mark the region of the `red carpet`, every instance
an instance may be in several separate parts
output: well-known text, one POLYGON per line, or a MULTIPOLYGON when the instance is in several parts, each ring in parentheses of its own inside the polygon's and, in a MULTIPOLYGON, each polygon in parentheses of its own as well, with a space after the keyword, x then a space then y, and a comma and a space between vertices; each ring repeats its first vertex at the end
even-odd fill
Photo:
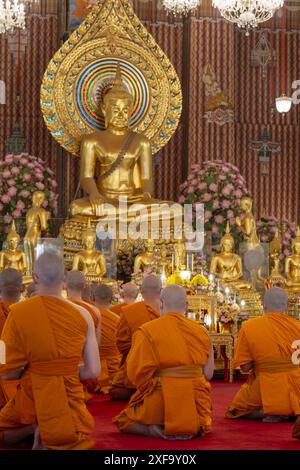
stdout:
POLYGON ((239 450, 290 450, 295 449, 300 450, 300 442, 291 438, 292 423, 269 424, 255 421, 237 420, 235 421, 224 419, 224 413, 240 384, 230 384, 222 382, 213 382, 213 428, 211 433, 203 438, 196 438, 189 441, 166 441, 138 436, 121 434, 110 420, 123 409, 125 404, 121 403, 111 402, 106 397, 96 396, 89 408, 96 421, 96 428, 93 436, 96 441, 96 449, 107 450, 193 450, 199 449, 208 450, 228 450, 232 449, 239 450))

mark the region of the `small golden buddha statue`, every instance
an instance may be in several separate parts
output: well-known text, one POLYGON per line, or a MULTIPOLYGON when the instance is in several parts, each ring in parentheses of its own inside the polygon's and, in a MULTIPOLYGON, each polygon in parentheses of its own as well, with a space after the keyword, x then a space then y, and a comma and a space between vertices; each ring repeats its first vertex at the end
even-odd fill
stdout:
POLYGON ((293 239, 292 244, 292 255, 287 257, 285 261, 285 274, 287 281, 287 286, 289 290, 300 291, 300 225, 297 230, 297 234, 295 239, 293 239))
POLYGON ((96 232, 91 227, 90 220, 89 220, 87 229, 83 232, 82 237, 82 250, 74 256, 73 265, 72 269, 81 271, 85 275, 87 282, 101 281, 104 276, 106 272, 106 263, 104 255, 96 249, 96 232))
POLYGON ((172 273, 172 269, 170 261, 168 257, 168 252, 167 248, 165 244, 164 243, 161 247, 159 255, 160 257, 160 262, 159 260, 160 268, 161 272, 167 277, 169 277, 172 273))
POLYGON ((7 242, 7 249, 0 252, 0 271, 3 271, 5 269, 12 268, 18 271, 23 274, 26 268, 26 260, 25 253, 18 248, 20 241, 20 237, 16 230, 15 223, 13 220, 11 228, 6 240, 7 242))
POLYGON ((229 223, 227 223, 225 234, 222 238, 220 244, 221 248, 221 252, 213 257, 210 268, 210 273, 218 277, 221 281, 225 283, 230 283, 234 287, 238 289, 251 289, 251 284, 248 282, 241 279, 243 275, 242 261, 239 255, 238 255, 233 252, 234 246, 234 240, 230 233, 229 223))
POLYGON ((247 246, 247 249, 254 249, 260 245, 259 239, 257 235, 256 222, 252 212, 253 203, 251 198, 247 196, 244 196, 241 201, 242 217, 236 217, 236 223, 240 228, 244 235, 244 241, 247 246))
POLYGON ((279 258, 282 251, 282 245, 281 245, 279 229, 277 228, 276 227, 273 240, 270 243, 269 251, 270 255, 270 270, 271 274, 274 269, 277 270, 277 265, 279 264, 280 266, 280 262, 279 258))
POLYGON ((27 213, 26 218, 26 224, 27 230, 24 239, 24 249, 26 256, 26 273, 29 277, 32 275, 34 263, 34 252, 37 241, 41 236, 42 232, 47 230, 47 226, 49 218, 49 212, 44 209, 43 205, 45 201, 45 195, 42 191, 38 191, 33 193, 32 206, 27 213))
POLYGON ((135 275, 137 273, 146 271, 146 270, 151 268, 157 263, 155 250, 154 252, 155 245, 153 240, 149 239, 145 251, 136 256, 134 264, 134 271, 135 275))
POLYGON ((102 110, 105 118, 106 130, 98 131, 83 137, 81 145, 81 159, 80 182, 81 187, 89 196, 73 201, 70 208, 71 215, 96 216, 100 217, 106 215, 103 204, 108 203, 115 206, 117 218, 119 214, 119 197, 127 197, 128 206, 134 203, 142 203, 148 206, 158 202, 152 199, 152 158, 151 145, 149 139, 142 135, 130 130, 129 125, 130 119, 133 109, 133 98, 123 85, 120 67, 118 64, 115 80, 113 86, 103 97, 102 110), (100 170, 98 175, 96 172, 96 166, 98 162, 100 170))
POLYGON ((186 252, 185 243, 183 239, 179 239, 175 244, 174 247, 175 263, 175 267, 176 271, 186 270, 186 252))

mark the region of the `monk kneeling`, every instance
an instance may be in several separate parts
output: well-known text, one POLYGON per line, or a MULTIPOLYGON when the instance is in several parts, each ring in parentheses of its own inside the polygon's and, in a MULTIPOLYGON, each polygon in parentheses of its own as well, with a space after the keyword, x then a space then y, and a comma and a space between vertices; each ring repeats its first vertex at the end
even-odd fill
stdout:
POLYGON ((234 361, 235 367, 240 367, 242 371, 250 373, 247 383, 243 385, 235 397, 226 414, 226 418, 261 418, 265 422, 278 422, 300 414, 300 367, 292 363, 293 350, 292 345, 294 341, 300 339, 300 323, 294 319, 287 316, 288 298, 284 290, 276 287, 267 291, 264 298, 265 316, 246 321, 241 328, 235 350, 234 361))
POLYGON ((2 339, 6 346, 6 364, 0 367, 0 376, 7 380, 21 379, 16 395, 0 412, 0 444, 12 445, 35 432, 34 449, 83 450, 92 448, 94 443, 90 436, 94 426, 94 422, 85 405, 82 385, 80 380, 92 379, 98 377, 100 370, 99 354, 94 325, 90 314, 84 309, 64 300, 61 295, 64 279, 64 263, 56 254, 44 254, 39 257, 35 265, 34 278, 37 288, 37 295, 33 298, 12 306, 2 334, 2 339))
POLYGON ((161 295, 162 317, 147 323, 140 327, 133 337, 133 344, 127 360, 127 370, 128 378, 137 389, 136 393, 132 396, 128 406, 114 421, 122 432, 132 433, 169 439, 185 439, 200 435, 204 435, 211 430, 211 406, 210 385, 208 381, 212 378, 214 364, 212 344, 206 330, 190 320, 184 317, 187 308, 186 293, 184 289, 176 285, 170 285, 164 289, 161 295))

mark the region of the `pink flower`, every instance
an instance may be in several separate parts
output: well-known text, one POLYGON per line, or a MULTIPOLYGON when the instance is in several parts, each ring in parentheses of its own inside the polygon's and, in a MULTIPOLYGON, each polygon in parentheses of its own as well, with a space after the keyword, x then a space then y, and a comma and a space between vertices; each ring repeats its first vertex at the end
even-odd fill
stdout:
POLYGON ((44 180, 44 177, 42 173, 38 172, 37 172, 35 176, 37 176, 35 177, 41 181, 44 180))
POLYGON ((10 224, 13 218, 12 217, 10 214, 6 214, 4 217, 4 221, 6 224, 10 224))
POLYGON ((15 187, 10 187, 8 190, 8 195, 12 197, 14 197, 17 193, 17 188, 15 187))
POLYGON ((13 175, 18 175, 20 174, 20 170, 19 168, 15 166, 16 167, 12 167, 11 172, 13 175))
POLYGON ((234 194, 235 194, 236 197, 240 199, 242 198, 243 194, 243 192, 239 189, 237 189, 234 194))
POLYGON ((43 191, 45 189, 45 185, 43 183, 39 182, 37 184, 36 182, 36 187, 41 191, 43 191))
POLYGON ((23 157, 20 159, 20 164, 24 165, 25 166, 26 165, 27 167, 28 163, 28 159, 23 157))
POLYGON ((232 219, 231 217, 229 221, 230 225, 235 225, 236 223, 236 221, 234 217, 232 219))
POLYGON ((198 189, 202 191, 207 189, 207 184, 206 182, 202 182, 198 185, 198 189))
POLYGON ((284 249, 284 252, 283 252, 285 256, 289 256, 290 254, 289 250, 288 249, 284 249))
POLYGON ((190 186, 187 191, 188 194, 193 194, 194 192, 194 188, 191 186, 190 186))
POLYGON ((7 179, 11 177, 11 173, 10 170, 7 169, 3 171, 2 176, 3 178, 7 179))
POLYGON ((205 221, 211 220, 210 219, 212 216, 212 212, 210 211, 205 211, 205 221))
POLYGON ((285 232, 284 236, 285 236, 286 239, 290 240, 291 238, 291 234, 289 232, 285 232))
POLYGON ((31 174, 26 173, 26 174, 23 175, 23 179, 25 182, 29 182, 31 179, 31 174))
POLYGON ((215 183, 211 183, 209 186, 209 188, 212 192, 216 192, 218 188, 218 187, 215 183))
POLYGON ((7 181, 7 184, 10 186, 15 186, 16 185, 16 181, 13 179, 11 179, 7 181))
POLYGON ((211 230, 213 234, 217 234, 219 230, 217 225, 213 224, 211 230))
POLYGON ((229 219, 234 217, 234 212, 231 210, 230 209, 227 213, 227 218, 229 219))
POLYGON ((220 201, 217 200, 213 201, 213 209, 215 210, 219 208, 220 206, 219 202, 220 201))
POLYGON ((266 235, 262 235, 261 237, 261 241, 263 242, 267 242, 268 241, 268 237, 266 235))
POLYGON ((16 207, 18 209, 22 211, 23 211, 23 210, 25 207, 25 205, 23 201, 19 200, 18 201, 16 207))
POLYGON ((181 204, 184 203, 185 199, 185 197, 186 196, 182 195, 179 197, 179 201, 177 201, 181 204))
POLYGON ((224 196, 226 196, 230 195, 231 191, 229 187, 227 186, 223 188, 222 191, 221 191, 224 196))
POLYGON ((226 209, 226 208, 228 209, 231 205, 231 201, 227 200, 223 200, 222 203, 222 207, 226 209))
POLYGON ((13 156, 11 155, 7 155, 5 159, 5 162, 9 164, 11 164, 13 161, 13 156))
POLYGON ((5 204, 7 204, 11 201, 11 197, 8 195, 6 194, 1 197, 1 201, 5 204))
POLYGON ((198 182, 198 180, 197 179, 193 179, 191 182, 192 185, 196 186, 198 182))
POLYGON ((238 207, 239 205, 240 207, 241 201, 241 199, 236 199, 236 201, 235 201, 238 207))
POLYGON ((45 200, 44 203, 44 208, 47 208, 49 204, 47 200, 45 200))
POLYGON ((222 224, 224 221, 224 217, 220 214, 218 215, 216 215, 215 218, 215 222, 219 224, 222 224))
POLYGON ((208 193, 204 193, 202 199, 204 202, 208 202, 212 199, 212 195, 208 193))
POLYGON ((20 217, 21 215, 21 211, 17 209, 15 209, 12 214, 15 219, 20 217))
POLYGON ((226 166, 224 164, 222 167, 222 171, 226 173, 228 173, 230 170, 231 169, 226 166))
POLYGON ((228 178, 224 175, 219 175, 218 178, 218 180, 223 181, 224 181, 228 178))
POLYGON ((36 166, 32 163, 28 163, 27 166, 28 168, 32 169, 36 166))

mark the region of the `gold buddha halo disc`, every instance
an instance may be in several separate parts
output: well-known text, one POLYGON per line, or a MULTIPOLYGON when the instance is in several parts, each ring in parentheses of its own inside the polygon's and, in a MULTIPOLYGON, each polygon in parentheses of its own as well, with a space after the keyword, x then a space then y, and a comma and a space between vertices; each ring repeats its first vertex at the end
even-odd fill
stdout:
POLYGON ((55 54, 45 73, 41 89, 41 106, 45 122, 53 136, 68 152, 79 155, 82 136, 104 128, 104 120, 99 105, 105 92, 112 85, 118 63, 120 64, 124 85, 134 98, 134 108, 130 123, 131 129, 144 134, 151 142, 153 155, 157 152, 170 140, 178 125, 182 109, 182 95, 180 82, 174 68, 164 53, 136 16, 129 0, 99 0, 86 19, 55 54))

